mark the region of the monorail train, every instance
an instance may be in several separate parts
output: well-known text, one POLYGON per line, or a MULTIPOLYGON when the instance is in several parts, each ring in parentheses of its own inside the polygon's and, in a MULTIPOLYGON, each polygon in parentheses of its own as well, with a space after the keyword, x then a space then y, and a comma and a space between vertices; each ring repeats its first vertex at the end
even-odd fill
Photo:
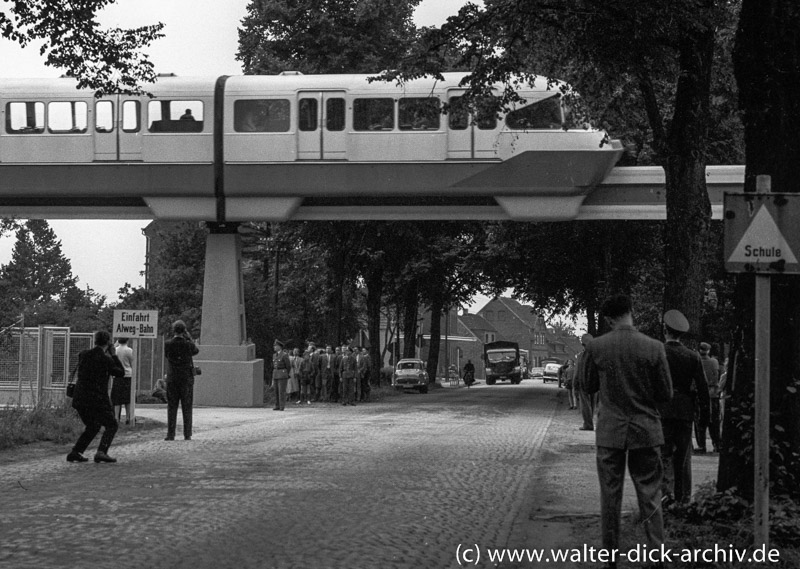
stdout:
POLYGON ((463 112, 441 113, 443 103, 452 103, 465 92, 459 84, 464 74, 446 73, 444 80, 420 79, 400 84, 368 80, 368 75, 308 75, 285 73, 280 75, 207 78, 160 76, 155 84, 144 87, 150 96, 113 95, 95 98, 92 92, 76 90, 74 79, 0 79, 0 110, 4 127, 0 132, 0 198, 6 203, 33 197, 106 197, 189 196, 225 199, 240 197, 398 194, 429 189, 444 194, 543 192, 567 190, 578 191, 600 181, 620 155, 619 143, 603 144, 606 133, 593 129, 563 129, 566 109, 557 89, 548 89, 544 80, 518 92, 524 101, 505 114, 472 117, 463 112), (513 163, 517 165, 489 171, 488 167, 513 163))

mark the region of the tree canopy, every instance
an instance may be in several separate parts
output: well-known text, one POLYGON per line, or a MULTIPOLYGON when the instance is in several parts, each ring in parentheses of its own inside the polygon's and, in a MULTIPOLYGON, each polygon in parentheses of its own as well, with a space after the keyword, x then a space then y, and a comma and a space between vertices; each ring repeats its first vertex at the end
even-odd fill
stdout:
POLYGON ((67 2, 53 0, 8 1, 0 11, 0 35, 25 47, 31 43, 41 42, 40 52, 45 58, 46 65, 62 69, 69 75, 76 77, 79 87, 93 89, 100 92, 140 92, 140 84, 153 81, 155 76, 152 64, 142 54, 142 50, 154 40, 161 37, 162 23, 131 29, 114 28, 102 29, 98 21, 97 13, 116 0, 74 0, 67 2))

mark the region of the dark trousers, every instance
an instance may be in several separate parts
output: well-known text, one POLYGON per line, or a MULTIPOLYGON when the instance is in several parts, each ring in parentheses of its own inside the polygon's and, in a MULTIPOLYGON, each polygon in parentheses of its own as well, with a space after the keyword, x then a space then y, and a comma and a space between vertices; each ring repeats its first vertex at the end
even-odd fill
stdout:
POLYGON ((323 401, 327 399, 326 385, 325 384, 324 378, 321 374, 317 373, 314 377, 313 381, 315 390, 315 401, 323 401))
POLYGON ((285 407, 286 395, 286 391, 288 383, 288 378, 284 379, 273 379, 273 387, 275 398, 275 405, 274 409, 278 409, 283 410, 285 407))
POLYGON ((342 401, 345 405, 353 402, 354 394, 354 378, 350 377, 342 376, 342 401))
POLYGON ((677 502, 689 502, 692 490, 691 454, 692 422, 685 420, 662 418, 662 425, 665 443, 662 449, 662 456, 664 467, 663 493, 673 496, 677 502))
POLYGON ((108 404, 90 407, 82 407, 76 408, 81 420, 84 424, 85 428, 73 448, 74 452, 82 453, 86 450, 99 432, 101 428, 105 428, 98 448, 98 452, 107 452, 111 445, 118 428, 118 424, 116 420, 113 408, 109 402, 108 404))
POLYGON ((696 417, 695 427, 695 437, 698 448, 703 450, 707 450, 706 443, 706 431, 709 432, 714 450, 718 448, 720 443, 720 403, 718 398, 711 398, 710 403, 710 414, 709 421, 706 425, 700 421, 699 417, 696 417))
POLYGON ((360 379, 361 385, 361 394, 360 401, 368 401, 370 396, 371 388, 369 380, 369 374, 365 373, 360 379))
POLYGON ((585 429, 593 430, 594 426, 593 418, 596 407, 597 395, 596 393, 590 394, 582 390, 577 390, 583 423, 582 427, 585 429))
POLYGON ((175 437, 177 418, 177 411, 180 403, 182 413, 184 437, 192 437, 192 415, 193 393, 194 378, 181 380, 172 380, 167 382, 167 397, 168 401, 167 412, 167 437, 175 437))
POLYGON ((331 401, 339 401, 341 394, 341 385, 340 378, 338 373, 332 373, 331 383, 330 396, 331 401))
POLYGON ((596 459, 601 495, 601 524, 602 544, 605 549, 617 548, 619 543, 621 508, 623 493, 626 462, 637 496, 641 520, 643 524, 649 549, 657 549, 664 543, 663 532, 663 516, 661 506, 662 465, 658 447, 651 447, 636 449, 620 449, 598 446, 596 459))
POLYGON ((300 401, 305 401, 310 402, 312 398, 313 387, 310 379, 305 379, 301 378, 300 383, 300 401))

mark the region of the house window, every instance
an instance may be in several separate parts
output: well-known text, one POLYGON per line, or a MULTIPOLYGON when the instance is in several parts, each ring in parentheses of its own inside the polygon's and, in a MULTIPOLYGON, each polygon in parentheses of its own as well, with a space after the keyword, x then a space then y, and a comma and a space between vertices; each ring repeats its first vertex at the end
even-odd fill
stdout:
POLYGON ((484 317, 486 320, 493 321, 494 319, 494 312, 490 310, 484 313, 484 317))
POLYGON ((495 333, 487 332, 485 332, 485 342, 483 343, 490 343, 495 341, 495 333))
POLYGON ((497 312, 497 317, 498 321, 505 321, 506 319, 507 314, 506 311, 501 310, 497 312))

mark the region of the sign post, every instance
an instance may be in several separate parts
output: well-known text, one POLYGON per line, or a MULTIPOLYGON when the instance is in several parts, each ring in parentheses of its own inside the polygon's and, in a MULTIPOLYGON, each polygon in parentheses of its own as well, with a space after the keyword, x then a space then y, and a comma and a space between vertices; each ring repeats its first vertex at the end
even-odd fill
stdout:
POLYGON ((139 338, 157 338, 158 326, 158 310, 136 310, 118 309, 114 311, 112 334, 112 338, 127 338, 137 340, 135 352, 137 357, 134 363, 135 371, 131 379, 130 404, 130 419, 132 427, 135 427, 136 419, 135 405, 137 388, 139 381, 139 372, 138 357, 141 352, 139 338))
POLYGON ((800 252, 800 226, 796 223, 800 210, 800 194, 771 194, 771 177, 757 176, 757 193, 725 194, 725 267, 728 272, 755 273, 755 409, 754 432, 754 541, 756 545, 768 546, 769 532, 769 493, 770 327, 771 275, 800 274, 800 266, 797 256, 800 252))

